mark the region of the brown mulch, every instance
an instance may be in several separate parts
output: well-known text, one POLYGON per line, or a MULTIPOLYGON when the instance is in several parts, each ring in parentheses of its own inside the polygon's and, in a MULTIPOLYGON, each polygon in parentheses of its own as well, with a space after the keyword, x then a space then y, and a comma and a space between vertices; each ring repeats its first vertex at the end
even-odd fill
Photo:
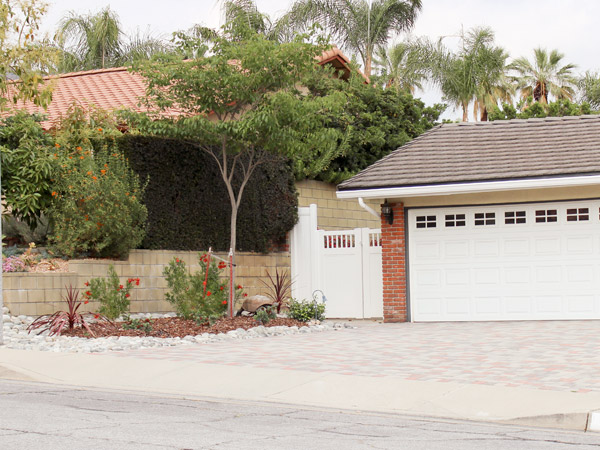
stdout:
MULTIPOLYGON (((123 322, 117 322, 113 324, 97 322, 89 325, 96 337, 125 336, 141 337, 146 336, 163 338, 184 337, 189 335, 193 336, 205 333, 223 333, 240 328, 247 329, 255 327, 259 325, 252 317, 238 317, 221 319, 211 326, 210 324, 199 325, 194 321, 176 317, 172 318, 150 319, 143 319, 142 322, 149 321, 152 327, 152 331, 147 334, 142 330, 123 329, 123 322)), ((266 327, 279 326, 307 326, 307 324, 293 319, 285 318, 278 318, 269 321, 266 327)), ((71 336, 91 338, 91 337, 84 328, 76 328, 72 330, 67 330, 62 332, 62 336, 71 336)))

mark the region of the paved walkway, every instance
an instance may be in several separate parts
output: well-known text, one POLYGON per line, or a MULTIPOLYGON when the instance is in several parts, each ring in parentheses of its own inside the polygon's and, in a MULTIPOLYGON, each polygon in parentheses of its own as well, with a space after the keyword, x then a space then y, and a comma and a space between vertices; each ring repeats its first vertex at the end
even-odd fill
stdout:
POLYGON ((593 391, 600 392, 600 321, 564 321, 560 322, 527 322, 392 324, 364 323, 356 322, 358 329, 346 330, 190 346, 142 350, 114 353, 121 357, 246 367, 376 377, 393 377, 407 380, 462 383, 586 393, 593 391))

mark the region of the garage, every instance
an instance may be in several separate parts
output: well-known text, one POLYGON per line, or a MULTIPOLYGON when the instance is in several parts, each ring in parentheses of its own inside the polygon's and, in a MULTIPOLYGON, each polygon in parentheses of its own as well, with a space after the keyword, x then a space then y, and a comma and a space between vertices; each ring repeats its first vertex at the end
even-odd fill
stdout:
POLYGON ((564 202, 445 208, 417 208, 408 210, 408 249, 409 301, 412 321, 548 320, 565 319, 600 319, 600 200, 564 202))
POLYGON ((360 206, 367 200, 378 200, 380 204, 384 322, 550 320, 600 319, 600 115, 583 116, 471 123, 441 124, 401 147, 338 186, 337 196, 341 199, 356 199, 360 206))

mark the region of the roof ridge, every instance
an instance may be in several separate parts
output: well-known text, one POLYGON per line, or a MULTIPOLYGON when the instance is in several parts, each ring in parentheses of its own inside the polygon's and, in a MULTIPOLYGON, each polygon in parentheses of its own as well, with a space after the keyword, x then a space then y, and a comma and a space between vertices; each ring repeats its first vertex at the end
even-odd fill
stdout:
POLYGON ((482 127, 496 125, 514 124, 533 123, 555 122, 585 120, 600 120, 600 114, 584 114, 586 115, 568 116, 550 116, 543 118, 536 118, 538 117, 523 119, 513 119, 503 120, 487 121, 465 122, 448 122, 441 124, 451 127, 469 127, 478 126, 482 127))
POLYGON ((120 72, 128 71, 128 67, 124 66, 119 66, 121 67, 116 67, 99 69, 95 69, 84 71, 71 72, 58 74, 49 75, 44 77, 44 79, 53 79, 70 78, 90 75, 103 73, 120 72))

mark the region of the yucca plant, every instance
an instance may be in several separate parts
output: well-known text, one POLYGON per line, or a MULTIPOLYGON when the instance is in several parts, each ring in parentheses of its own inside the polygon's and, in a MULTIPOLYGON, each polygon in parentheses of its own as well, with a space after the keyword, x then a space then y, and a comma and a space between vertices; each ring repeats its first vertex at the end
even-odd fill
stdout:
POLYGON ((65 287, 67 291, 66 296, 63 297, 68 306, 68 311, 59 311, 49 315, 44 315, 39 317, 27 327, 29 333, 35 330, 39 330, 38 335, 48 330, 50 336, 55 335, 59 336, 64 329, 73 329, 78 326, 85 328, 92 336, 95 336, 90 328, 86 317, 88 316, 102 321, 111 322, 105 316, 88 312, 80 313, 78 311, 82 304, 87 304, 88 300, 83 302, 79 300, 79 291, 71 286, 65 287))
POLYGON ((275 278, 267 271, 267 274, 269 281, 267 282, 261 280, 268 289, 267 296, 273 300, 273 302, 277 307, 277 313, 281 313, 281 308, 286 304, 291 295, 291 289, 293 282, 288 271, 284 271, 280 274, 276 268, 275 278))

